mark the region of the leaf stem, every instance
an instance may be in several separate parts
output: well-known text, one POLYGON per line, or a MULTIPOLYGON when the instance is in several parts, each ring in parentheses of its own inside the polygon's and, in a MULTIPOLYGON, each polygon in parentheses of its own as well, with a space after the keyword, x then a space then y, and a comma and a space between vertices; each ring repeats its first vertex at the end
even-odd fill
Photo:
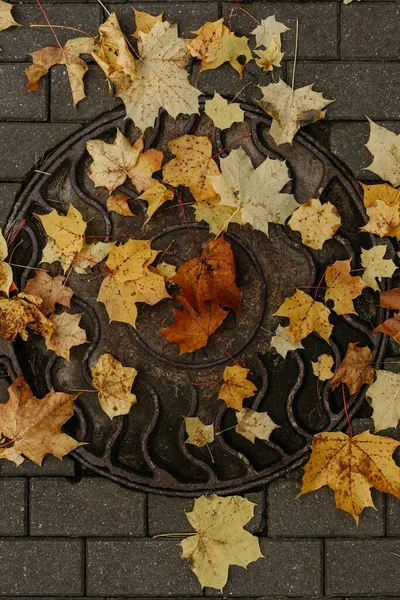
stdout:
POLYGON ((350 419, 348 412, 345 389, 345 387, 343 381, 341 385, 342 389, 342 393, 344 408, 345 413, 349 431, 349 436, 351 440, 353 437, 353 431, 350 419))

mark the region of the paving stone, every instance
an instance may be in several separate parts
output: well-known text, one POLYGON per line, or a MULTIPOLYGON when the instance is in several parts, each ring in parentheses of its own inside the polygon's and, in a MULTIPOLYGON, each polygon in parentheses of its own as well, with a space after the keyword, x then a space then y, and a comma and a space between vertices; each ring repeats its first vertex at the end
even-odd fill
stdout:
POLYGON ((1 538, 0 543, 0 596, 18 596, 22 595, 39 596, 59 596, 65 595, 78 596, 83 594, 83 542, 79 540, 38 540, 33 538, 19 539, 11 539, 1 538))
POLYGON ((21 536, 26 534, 27 526, 26 528, 27 515, 26 504, 27 484, 25 479, 0 479, 0 536, 21 536))
POLYGON ((216 21, 219 17, 219 10, 217 2, 208 2, 206 12, 203 5, 196 2, 180 2, 142 3, 141 1, 127 4, 108 4, 108 10, 116 12, 119 21, 122 28, 127 35, 132 34, 135 30, 135 24, 133 8, 144 11, 154 15, 162 13, 164 19, 178 24, 179 35, 182 37, 192 37, 191 32, 199 28, 207 21, 216 21))
POLYGON ((185 561, 180 558, 181 549, 176 540, 161 539, 159 540, 143 539, 129 540, 87 540, 87 595, 94 595, 119 596, 117 595, 172 596, 193 595, 201 596, 201 589, 196 577, 185 561))
POLYGON ((144 494, 124 488, 113 482, 101 477, 86 477, 76 484, 63 478, 42 478, 31 478, 30 485, 30 535, 51 536, 144 536, 146 532, 145 516, 146 504, 146 498, 144 494))
POLYGON ((0 64, 0 78, 2 82, 8 82, 0 87, 1 120, 6 121, 46 121, 48 114, 48 81, 45 81, 38 92, 24 93, 27 82, 25 74, 25 69, 30 65, 27 63, 19 63, 15 64, 0 64))
POLYGON ((387 535, 392 536, 400 536, 400 500, 391 495, 387 495, 387 535))
POLYGON ((81 122, 86 123, 102 113, 113 109, 122 104, 121 100, 110 94, 107 82, 103 71, 96 65, 89 65, 89 69, 84 78, 85 90, 87 98, 82 100, 75 109, 73 106, 71 92, 68 78, 64 67, 60 66, 52 69, 51 76, 51 101, 50 118, 52 122, 58 121, 65 122, 81 122))
MULTIPOLYGON (((372 162, 372 156, 365 146, 369 138, 369 125, 366 120, 361 122, 343 122, 337 123, 333 122, 331 126, 331 151, 348 166, 356 177, 364 181, 370 181, 379 180, 378 176, 366 169, 372 162)), ((397 133, 400 133, 400 122, 390 121, 392 122, 379 122, 379 124, 397 133)))
MULTIPOLYGON (((148 519, 149 535, 156 535, 166 533, 182 532, 184 533, 193 531, 185 515, 186 512, 190 512, 193 508, 194 500, 190 498, 166 497, 154 494, 148 495, 148 519)), ((255 492, 244 495, 247 499, 258 505, 255 508, 255 515, 246 528, 253 533, 260 533, 262 525, 262 515, 264 499, 262 492, 255 492)))
MULTIPOLYGON (((294 57, 296 30, 296 16, 299 20, 298 57, 310 59, 332 59, 339 58, 338 49, 338 6, 336 2, 303 3, 299 2, 255 2, 249 4, 241 3, 240 7, 246 10, 259 21, 275 14, 277 20, 282 22, 291 29, 282 35, 282 48, 287 58, 294 57)), ((250 34, 257 26, 253 19, 238 8, 234 13, 232 20, 232 29, 238 35, 245 35, 255 40, 250 34)), ((232 2, 223 3, 223 13, 228 23, 232 7, 232 2)))
POLYGON ((353 4, 341 12, 341 44, 342 58, 375 58, 396 59, 400 58, 400 47, 398 43, 398 24, 400 17, 400 5, 392 2, 371 4, 367 3, 359 4, 353 4))
MULTIPOLYGON (((30 24, 47 24, 37 3, 31 4, 20 4, 14 5, 13 14, 16 21, 26 27, 12 27, 2 32, 0 62, 8 62, 16 60, 26 61, 29 53, 49 45, 53 46, 57 44, 51 31, 48 27, 29 28, 30 24)), ((103 22, 102 10, 99 4, 52 4, 42 3, 52 24, 74 27, 95 36, 99 26, 103 22)), ((83 33, 66 29, 58 28, 57 35, 61 44, 65 44, 67 40, 76 37, 82 37, 83 33)), ((39 86, 44 85, 41 80, 39 86)))
MULTIPOLYGON (((8 217, 14 203, 17 194, 20 188, 20 184, 6 183, 0 183, 0 227, 3 228, 7 222, 8 217)), ((2 474, 2 466, 0 463, 0 475, 2 474)), ((0 462, 5 463, 9 461, 4 460, 0 462)))
MULTIPOLYGON (((273 540, 261 537, 260 542, 261 550, 265 558, 250 564, 246 570, 235 566, 230 568, 228 583, 223 591, 223 596, 256 597, 263 597, 268 595, 315 596, 322 594, 322 543, 318 540, 302 540, 298 539, 286 540, 273 540)), ((206 596, 219 596, 218 591, 207 589, 206 596)))
POLYGON ((326 595, 372 596, 387 595, 400 595, 400 578, 399 557, 394 554, 399 553, 400 543, 400 538, 395 539, 333 540, 326 540, 326 586, 325 591, 326 595))
MULTIPOLYGON (((26 459, 21 465, 17 466, 12 462, 5 460, 0 461, 0 477, 41 476, 74 476, 75 472, 75 463, 73 459, 68 456, 61 460, 50 455, 45 457, 41 467, 40 467, 28 459, 26 459)), ((0 194, 2 187, 0 183, 0 194)))
POLYGON ((301 481, 280 479, 272 483, 268 489, 268 532, 269 536, 290 537, 318 537, 341 536, 345 537, 354 536, 364 537, 369 536, 382 536, 385 532, 385 519, 383 498, 381 494, 374 494, 375 504, 378 510, 366 509, 358 527, 353 517, 343 511, 336 509, 333 492, 326 487, 296 499, 301 489, 301 481))
MULTIPOLYGON (((385 120, 398 119, 399 115, 398 109, 400 102, 400 87, 397 83, 400 77, 400 62, 342 61, 330 61, 324 62, 309 61, 297 63, 296 72, 296 89, 305 85, 313 84, 316 91, 323 92, 325 98, 337 98, 328 108, 327 119, 363 119, 367 116, 374 120, 385 120)), ((292 70, 292 62, 288 66, 287 81, 290 81, 292 70)))
POLYGON ((0 123, 0 180, 9 181, 22 181, 31 169, 39 165, 44 154, 80 128, 78 125, 72 124, 30 123, 0 123))

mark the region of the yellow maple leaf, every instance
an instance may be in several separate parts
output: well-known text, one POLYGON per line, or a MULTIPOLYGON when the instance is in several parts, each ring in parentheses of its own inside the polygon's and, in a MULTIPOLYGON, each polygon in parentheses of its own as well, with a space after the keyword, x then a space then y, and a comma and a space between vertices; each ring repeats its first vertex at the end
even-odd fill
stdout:
POLYGON ((106 22, 99 27, 99 37, 92 49, 92 55, 109 79, 118 87, 125 84, 126 80, 130 81, 136 77, 136 67, 134 58, 130 50, 115 13, 113 11, 109 16, 106 22))
POLYGON ((268 48, 273 40, 281 49, 281 34, 285 32, 291 30, 287 26, 280 22, 275 20, 275 15, 273 15, 266 18, 267 19, 262 19, 258 26, 250 33, 256 36, 256 48, 263 46, 266 48, 268 48))
POLYGON ((381 279, 387 277, 391 277, 397 268, 392 259, 384 259, 387 249, 387 245, 378 245, 368 249, 362 249, 361 258, 361 263, 365 269, 362 278, 366 285, 377 291, 379 290, 377 279, 381 279))
POLYGON ((108 196, 107 203, 107 209, 109 212, 113 211, 123 216, 134 216, 129 206, 128 202, 131 198, 125 194, 121 192, 114 192, 108 196))
POLYGON ((224 29, 224 17, 214 22, 207 22, 198 30, 191 32, 197 36, 193 39, 185 39, 187 48, 192 56, 199 59, 205 63, 210 63, 216 60, 218 48, 221 40, 224 29))
POLYGON ((281 52, 280 47, 273 39, 266 50, 260 49, 253 51, 258 57, 255 61, 257 65, 263 69, 266 72, 272 71, 274 66, 279 68, 281 65, 281 61, 285 53, 281 52))
POLYGON ((65 65, 66 67, 73 99, 73 106, 76 107, 78 103, 86 97, 83 79, 88 67, 84 60, 80 58, 80 54, 90 54, 93 48, 93 39, 84 37, 72 39, 66 42, 64 49, 57 46, 49 46, 28 54, 32 57, 33 63, 25 71, 28 82, 25 92, 36 91, 39 89, 38 84, 41 78, 48 73, 49 69, 55 65, 65 65))
POLYGON ((278 145, 285 143, 291 144, 294 136, 300 127, 314 122, 325 117, 325 112, 324 108, 334 100, 324 99, 322 94, 313 90, 311 86, 307 86, 294 90, 281 79, 276 83, 270 83, 268 86, 260 88, 263 94, 260 105, 273 119, 269 133, 278 145))
POLYGON ((363 199, 365 207, 367 208, 373 205, 378 200, 383 200, 387 205, 391 206, 398 203, 400 196, 400 190, 391 186, 389 183, 367 185, 360 182, 363 189, 363 199))
POLYGON ((325 302, 330 300, 334 303, 333 310, 338 314, 357 314, 354 307, 353 300, 358 297, 366 286, 366 284, 360 276, 350 276, 351 264, 351 259, 336 262, 327 268, 325 278, 327 289, 325 295, 325 302))
POLYGON ((190 524, 197 533, 179 542, 183 550, 182 558, 189 560, 192 569, 198 578, 201 587, 211 587, 222 591, 228 579, 229 565, 237 565, 243 567, 247 567, 249 563, 263 557, 259 545, 259 540, 249 532, 243 529, 253 516, 255 504, 240 496, 232 496, 223 498, 213 495, 196 498, 193 510, 186 515, 190 524))
POLYGON ((400 419, 400 374, 394 372, 383 370, 376 370, 376 380, 369 387, 366 393, 366 396, 370 403, 373 409, 372 418, 374 422, 375 432, 390 428, 396 428, 400 419))
POLYGON ((204 221, 209 224, 210 232, 217 235, 226 230, 230 223, 237 223, 241 224, 241 211, 238 211, 234 206, 225 206, 220 204, 221 199, 218 195, 213 198, 199 202, 194 205, 196 221, 204 221))
POLYGON ((138 10, 134 9, 135 21, 136 25, 136 29, 132 36, 137 39, 140 39, 140 33, 148 34, 152 29, 157 22, 162 21, 163 13, 156 16, 154 16, 148 13, 138 10))
POLYGON ((0 32, 10 27, 15 26, 20 26, 20 24, 15 21, 11 13, 12 9, 13 9, 13 5, 7 2, 0 0, 0 32))
POLYGON ((60 314, 52 316, 52 321, 55 325, 55 329, 52 335, 46 342, 47 348, 54 351, 58 355, 70 361, 70 352, 71 348, 88 342, 85 330, 80 327, 79 323, 82 317, 82 313, 72 314, 65 312, 60 314))
MULTIPOLYGON (((45 455, 51 454, 61 459, 64 456, 82 444, 78 442, 68 435, 62 432, 61 427, 74 415, 74 402, 79 394, 72 395, 51 390, 45 397, 39 400, 32 393, 21 374, 8 389, 10 399, 5 403, 0 405, 0 433, 13 443, 12 447, 15 453, 22 454, 40 466, 45 455)), ((10 455, 0 454, 0 458, 10 458, 10 455)))
POLYGON ((313 332, 318 333, 324 340, 328 341, 333 329, 333 325, 329 321, 330 310, 320 302, 315 300, 310 296, 298 288, 293 296, 286 298, 284 302, 279 309, 274 315, 287 317, 290 319, 289 332, 294 343, 303 339, 313 332))
POLYGON ((369 222, 365 226, 361 228, 361 231, 366 231, 382 237, 390 236, 400 239, 400 201, 390 205, 389 205, 383 200, 379 199, 372 205, 367 208, 367 214, 369 218, 369 222))
POLYGON ((163 168, 163 181, 168 184, 175 187, 182 185, 188 187, 196 200, 197 201, 207 200, 215 195, 213 187, 207 177, 219 175, 219 170, 217 165, 212 157, 212 144, 208 137, 204 136, 189 135, 185 135, 168 143, 169 150, 176 156, 172 160, 165 164, 163 168))
POLYGON ((333 368, 334 361, 332 356, 328 354, 321 354, 315 362, 312 361, 312 365, 313 373, 322 381, 328 380, 333 377, 332 366, 333 368))
POLYGON ((8 246, 0 228, 0 292, 4 292, 7 296, 13 281, 13 274, 11 266, 3 261, 8 257, 8 246))
POLYGON ((303 243, 315 249, 322 249, 323 245, 325 241, 332 238, 341 225, 341 220, 337 209, 329 201, 323 204, 317 199, 309 199, 298 207, 287 224, 294 230, 300 232, 303 243))
POLYGON ((202 447, 214 441, 215 438, 214 433, 214 424, 207 425, 202 422, 198 417, 185 417, 185 426, 188 437, 185 443, 194 445, 198 447, 202 447))
POLYGON ((368 119, 370 127, 370 136, 366 146, 369 151, 373 156, 373 162, 366 168, 373 172, 396 187, 400 185, 400 136, 368 119))
POLYGON ((236 417, 238 424, 235 428, 235 432, 241 435, 253 443, 255 443, 255 439, 269 440, 272 431, 279 426, 273 422, 266 412, 258 412, 248 408, 244 408, 236 413, 236 417))
POLYGON ((137 374, 137 370, 132 367, 126 367, 117 359, 107 353, 100 356, 96 364, 91 368, 91 372, 93 384, 98 392, 98 397, 100 405, 104 412, 112 419, 117 416, 128 414, 131 408, 137 401, 136 395, 131 393, 132 386, 137 374))
POLYGON ((336 506, 352 515, 358 523, 359 515, 365 507, 374 507, 370 489, 373 487, 381 491, 400 497, 400 469, 392 458, 394 452, 400 443, 392 438, 374 435, 366 431, 352 438, 341 432, 326 432, 315 435, 313 439, 311 457, 304 469, 303 483, 300 495, 316 490, 327 485, 334 491, 336 506))
POLYGON ((54 330, 54 325, 39 309, 43 301, 38 296, 21 293, 12 298, 0 298, 0 337, 13 342, 19 334, 23 340, 27 340, 28 336, 27 329, 28 328, 38 335, 42 335, 47 340, 50 338, 54 330))
POLYGON ((244 122, 244 113, 239 104, 233 102, 229 102, 218 93, 214 91, 214 95, 212 99, 206 101, 205 108, 205 112, 212 120, 215 126, 222 130, 230 128, 234 122, 244 122))
POLYGON ((289 351, 294 351, 298 349, 303 349, 302 343, 293 341, 289 331, 289 327, 283 327, 279 324, 274 335, 271 339, 271 346, 285 359, 289 351))
POLYGON ((246 378, 250 370, 237 365, 226 367, 223 374, 224 382, 219 391, 219 398, 225 401, 228 407, 241 411, 243 407, 243 400, 246 398, 252 397, 257 390, 256 386, 246 378))
POLYGON ((147 212, 147 218, 144 224, 147 224, 153 215, 164 203, 173 199, 174 197, 174 192, 159 182, 155 182, 154 185, 145 190, 137 199, 144 200, 148 203, 147 212))

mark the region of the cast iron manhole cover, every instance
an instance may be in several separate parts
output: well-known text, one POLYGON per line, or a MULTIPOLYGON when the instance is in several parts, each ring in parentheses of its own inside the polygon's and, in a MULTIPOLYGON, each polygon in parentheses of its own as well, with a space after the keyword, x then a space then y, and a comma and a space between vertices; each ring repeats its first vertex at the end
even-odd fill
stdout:
MULTIPOLYGON (((136 330, 126 324, 108 321, 104 305, 95 301, 102 278, 72 273, 68 282, 75 291, 71 311, 83 313, 82 323, 90 343, 73 349, 70 362, 45 349, 43 340, 31 335, 28 341, 13 344, 18 364, 35 393, 41 397, 52 387, 58 390, 85 389, 91 386, 90 369, 102 353, 109 352, 125 364, 140 371, 133 388, 139 400, 128 415, 111 420, 100 408, 95 393, 83 393, 77 401, 76 416, 68 425, 69 433, 88 444, 74 452, 77 459, 98 472, 141 490, 184 495, 206 492, 228 493, 245 490, 269 481, 305 461, 313 433, 344 427, 343 404, 340 391, 331 392, 329 385, 315 382, 310 363, 324 352, 333 353, 336 365, 340 363, 349 341, 370 345, 375 362, 383 359, 384 338, 371 330, 385 318, 384 311, 377 307, 371 290, 364 293, 355 304, 360 316, 332 316, 335 326, 329 346, 315 334, 303 341, 304 350, 289 353, 285 360, 270 348, 270 340, 279 322, 272 315, 295 286, 314 286, 331 262, 353 258, 352 269, 360 268, 360 241, 367 248, 373 243, 368 234, 358 234, 365 217, 359 186, 348 170, 309 136, 299 132, 292 146, 276 147, 268 134, 270 120, 261 110, 243 104, 246 122, 234 125, 225 138, 205 115, 180 118, 175 122, 162 112, 152 135, 145 144, 163 151, 169 161, 168 141, 186 133, 210 136, 216 154, 234 140, 245 136, 241 143, 256 167, 267 157, 286 159, 292 176, 291 189, 299 203, 314 197, 332 202, 340 212, 342 223, 340 233, 317 252, 300 244, 298 234, 283 226, 270 226, 270 237, 248 226, 230 225, 226 237, 233 247, 238 272, 237 281, 245 299, 238 315, 231 313, 215 336, 219 345, 209 343, 205 349, 178 357, 178 346, 167 342, 159 330, 173 322, 172 300, 164 300, 153 307, 140 304, 136 330), (270 442, 257 440, 254 444, 234 432, 235 416, 218 397, 216 386, 195 384, 217 381, 230 360, 220 345, 250 370, 259 392, 244 405, 268 413, 280 427, 272 433, 270 442), (208 449, 185 445, 184 417, 197 415, 206 423, 214 422, 217 431, 225 430, 212 445, 213 463, 208 449)), ((100 138, 112 142, 117 126, 134 141, 141 135, 120 109, 104 115, 66 141, 39 167, 44 173, 35 173, 16 203, 7 228, 12 236, 26 221, 13 243, 13 263, 30 266, 39 265, 46 240, 36 215, 54 209, 65 214, 71 201, 88 223, 87 236, 105 236, 122 232, 136 239, 152 238, 154 248, 168 250, 162 259, 177 266, 196 256, 176 199, 161 208, 145 227, 145 205, 135 199, 137 195, 129 185, 122 190, 132 198, 133 219, 106 212, 104 193, 99 195, 87 173, 90 159, 85 149, 87 139, 100 138)), ((208 225, 193 223, 192 230, 199 248, 209 240, 208 225)), ((16 269, 19 290, 33 272, 28 269, 16 269)), ((349 401, 353 414, 364 399, 360 393, 349 401)), ((191 207, 187 207, 188 218, 194 221, 191 207)))

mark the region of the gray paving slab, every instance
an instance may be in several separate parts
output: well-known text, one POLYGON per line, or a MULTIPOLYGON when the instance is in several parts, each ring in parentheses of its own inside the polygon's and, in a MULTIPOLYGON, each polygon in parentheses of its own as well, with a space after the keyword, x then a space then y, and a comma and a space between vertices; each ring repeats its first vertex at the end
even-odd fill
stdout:
POLYGON ((0 536, 22 536, 27 534, 27 481, 22 478, 18 479, 0 479, 0 536))
MULTIPOLYGON (((48 476, 56 477, 57 476, 74 476, 75 472, 75 463, 73 459, 68 456, 61 460, 53 456, 49 455, 44 458, 42 465, 42 467, 40 467, 28 459, 26 459, 21 465, 17 466, 13 462, 5 460, 0 461, 0 477, 10 477, 33 476, 37 477, 48 476)), ((1 192, 1 184, 0 186, 0 194, 1 192)))
MULTIPOLYGON (((0 183, 0 227, 4 228, 11 210, 17 194, 20 188, 20 184, 10 183, 0 183)), ((5 463, 9 461, 0 461, 0 476, 2 472, 2 468, 1 463, 5 463)))
POLYGON ((400 5, 395 2, 387 2, 373 3, 365 2, 360 4, 354 3, 345 10, 341 10, 341 58, 346 59, 352 58, 383 59, 400 59, 400 48, 397 42, 397 27, 400 17, 400 5))
POLYGON ((45 536, 142 536, 146 534, 146 498, 144 494, 125 488, 103 477, 85 477, 79 482, 73 482, 64 478, 42 478, 30 479, 30 535, 45 536))
POLYGON ((400 537, 400 500, 394 496, 388 495, 387 500, 387 535, 392 536, 396 536, 400 537))
POLYGON ((87 594, 97 596, 102 594, 108 596, 158 596, 162 595, 173 596, 201 596, 201 590, 196 577, 186 563, 180 557, 181 549, 176 540, 161 539, 157 540, 145 539, 129 540, 87 540, 87 594))
POLYGON ((48 117, 48 82, 46 79, 37 92, 33 92, 25 93, 27 82, 25 74, 25 69, 29 67, 29 63, 15 63, 11 64, 0 64, 0 80, 8 83, 0 86, 1 121, 46 121, 48 117))
POLYGON ((301 488, 301 481, 280 479, 272 483, 268 488, 268 532, 269 536, 286 537, 330 537, 345 536, 364 537, 383 536, 385 532, 385 519, 384 500, 382 494, 374 493, 374 499, 377 510, 370 508, 365 510, 358 526, 352 516, 336 508, 333 492, 326 487, 316 491, 297 498, 301 488))
POLYGON ((400 538, 390 539, 368 539, 360 540, 355 539, 327 540, 325 544, 326 594, 334 596, 348 595, 353 596, 382 596, 387 595, 400 596, 400 573, 399 558, 400 538))
POLYGON ((0 538, 0 596, 53 596, 61 596, 65 595, 78 596, 83 595, 83 542, 79 540, 65 540, 61 538, 52 540, 45 539, 39 540, 34 538, 14 539, 0 538))

